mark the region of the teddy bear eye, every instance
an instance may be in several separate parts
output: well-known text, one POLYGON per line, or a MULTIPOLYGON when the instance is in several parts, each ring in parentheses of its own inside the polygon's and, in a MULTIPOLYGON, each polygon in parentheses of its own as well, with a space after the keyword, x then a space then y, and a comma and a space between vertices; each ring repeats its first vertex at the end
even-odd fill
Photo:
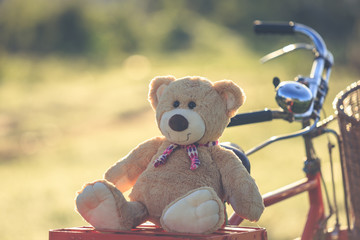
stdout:
POLYGON ((196 103, 192 101, 188 103, 188 106, 190 109, 194 109, 196 107, 196 103))
POLYGON ((176 100, 176 101, 173 102, 173 107, 177 108, 178 106, 179 108, 180 102, 176 100))

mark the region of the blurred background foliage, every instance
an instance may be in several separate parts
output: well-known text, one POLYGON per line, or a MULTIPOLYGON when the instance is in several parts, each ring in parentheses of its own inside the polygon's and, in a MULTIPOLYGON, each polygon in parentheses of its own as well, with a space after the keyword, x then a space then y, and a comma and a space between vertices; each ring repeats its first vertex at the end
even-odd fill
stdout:
MULTIPOLYGON (((0 172, 2 193, 0 197, 1 225, 0 239, 46 239, 50 228, 57 228, 87 225, 74 211, 74 194, 84 183, 100 178, 107 168, 141 141, 159 134, 151 108, 146 100, 149 82, 154 76, 171 74, 180 77, 188 75, 202 75, 214 81, 226 78, 231 79, 244 88, 248 99, 241 112, 276 107, 271 79, 275 75, 286 81, 299 74, 308 74, 313 58, 312 54, 298 52, 261 66, 258 62, 260 56, 294 41, 309 41, 299 36, 256 36, 252 29, 252 23, 255 19, 274 21, 295 21, 310 26, 319 32, 334 55, 335 63, 325 110, 329 113, 333 112, 331 102, 339 91, 358 79, 360 64, 360 2, 355 0, 256 1, 179 0, 175 1, 159 0, 34 0, 30 1, 14 0, 0 0, 0 172)), ((303 152, 301 139, 276 144, 251 156, 252 175, 256 180, 263 194, 303 177, 303 152)), ((302 195, 267 209, 258 225, 247 222, 243 225, 267 227, 269 239, 290 239, 300 235, 306 215, 307 203, 306 195, 302 195)), ((300 129, 300 125, 281 122, 272 122, 225 130, 222 140, 232 141, 247 149, 272 136, 300 129)), ((326 155, 326 142, 321 138, 319 143, 325 146, 319 154, 323 159, 323 169, 326 173, 330 166, 326 155)))
POLYGON ((41 56, 51 54, 78 56, 87 57, 92 60, 103 61, 111 57, 117 57, 144 51, 159 52, 177 51, 193 48, 197 33, 196 29, 197 23, 202 18, 230 29, 236 32, 246 39, 248 44, 256 50, 260 45, 252 33, 251 23, 256 19, 276 21, 284 21, 291 20, 305 24, 319 30, 320 34, 326 38, 329 48, 333 50, 338 64, 344 64, 360 69, 359 57, 360 47, 358 43, 360 38, 360 3, 354 0, 338 1, 281 1, 263 1, 256 3, 250 0, 244 1, 230 0, 226 1, 206 0, 190 1, 139 0, 131 1, 99 0, 80 1, 58 0, 49 1, 45 0, 35 0, 30 3, 19 0, 1 0, 0 5, 0 51, 10 53, 23 53, 41 56))

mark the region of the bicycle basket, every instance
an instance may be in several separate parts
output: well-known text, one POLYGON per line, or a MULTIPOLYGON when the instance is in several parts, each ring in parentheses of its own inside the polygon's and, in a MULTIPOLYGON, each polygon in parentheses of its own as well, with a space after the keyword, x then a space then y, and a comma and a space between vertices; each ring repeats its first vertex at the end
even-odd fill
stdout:
POLYGON ((342 142, 344 161, 344 166, 347 184, 347 193, 350 198, 353 216, 352 218, 354 226, 356 230, 360 230, 360 156, 360 80, 347 87, 346 90, 339 93, 336 98, 333 105, 337 112, 339 125, 342 138, 342 142))

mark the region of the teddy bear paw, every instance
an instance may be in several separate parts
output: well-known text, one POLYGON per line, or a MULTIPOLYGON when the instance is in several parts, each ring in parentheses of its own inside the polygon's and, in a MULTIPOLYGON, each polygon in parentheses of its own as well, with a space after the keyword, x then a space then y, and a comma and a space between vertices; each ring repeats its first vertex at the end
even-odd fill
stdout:
POLYGON ((249 215, 248 220, 252 221, 255 222, 253 221, 258 221, 264 210, 264 208, 265 208, 263 203, 262 202, 257 204, 252 204, 249 211, 249 215))
POLYGON ((94 182, 96 183, 87 184, 82 191, 79 192, 76 198, 76 204, 77 210, 83 218, 95 228, 100 229, 115 230, 119 228, 119 217, 115 197, 107 186, 107 185, 102 182, 94 182))
POLYGON ((164 211, 161 220, 162 225, 167 231, 187 233, 210 233, 218 229, 223 224, 225 216, 223 204, 213 189, 206 187, 200 188, 193 191, 181 198, 176 200, 167 207, 164 211))

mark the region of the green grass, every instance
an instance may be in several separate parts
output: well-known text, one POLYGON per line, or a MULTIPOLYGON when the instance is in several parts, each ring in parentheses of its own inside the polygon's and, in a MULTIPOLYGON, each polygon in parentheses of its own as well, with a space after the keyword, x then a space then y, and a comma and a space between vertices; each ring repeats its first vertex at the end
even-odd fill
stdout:
MULTIPOLYGON (((247 94, 247 102, 239 112, 276 107, 271 79, 275 75, 284 80, 294 77, 294 69, 283 67, 295 64, 293 56, 262 66, 257 62, 258 56, 248 50, 238 35, 212 27, 213 33, 208 32, 196 40, 199 45, 196 50, 164 55, 144 53, 145 56, 133 56, 125 61, 117 61, 101 66, 90 64, 80 59, 66 59, 54 57, 39 58, 11 55, 3 56, 0 61, 2 63, 0 93, 0 187, 2 191, 0 199, 0 208, 2 212, 0 238, 4 240, 11 239, 47 239, 49 229, 87 225, 74 210, 74 199, 76 191, 85 183, 101 178, 107 168, 141 142, 153 136, 160 134, 155 123, 154 115, 147 101, 148 82, 156 75, 174 75, 178 77, 193 75, 207 76, 210 80, 232 79, 243 88, 247 94), (206 38, 213 39, 217 44, 204 44, 206 38)), ((263 194, 302 178, 303 156, 302 138, 275 144, 264 150, 251 156, 252 174, 263 194)), ((301 195, 278 205, 268 208, 259 222, 255 226, 267 227, 269 239, 289 239, 300 235, 306 215, 307 200, 305 195, 301 195)), ((299 129, 299 123, 290 124, 280 121, 227 129, 221 140, 236 142, 246 150, 274 135, 290 132, 299 129)), ((357 79, 345 70, 339 69, 334 71, 326 106, 328 113, 332 112, 331 102, 335 94, 357 79)), ((324 156, 324 167, 328 170, 328 162, 324 156)), ((319 153, 326 153, 326 148, 319 153)), ((322 146, 327 144, 321 141, 322 146)), ((205 21, 204 26, 209 27, 205 21)))

